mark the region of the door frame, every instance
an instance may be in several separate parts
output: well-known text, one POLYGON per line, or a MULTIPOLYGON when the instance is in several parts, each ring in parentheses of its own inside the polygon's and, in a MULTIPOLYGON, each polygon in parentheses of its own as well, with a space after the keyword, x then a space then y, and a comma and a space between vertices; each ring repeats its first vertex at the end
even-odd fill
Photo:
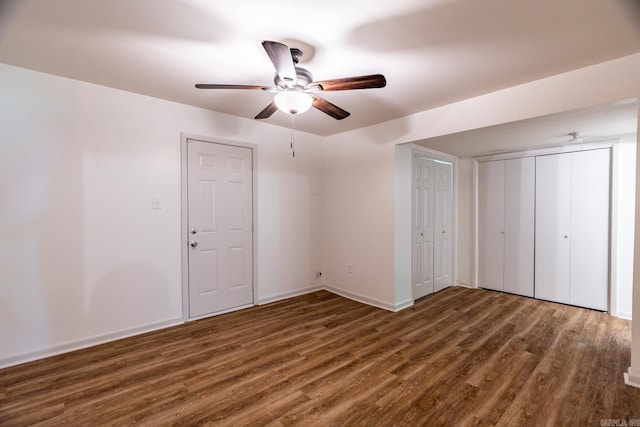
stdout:
POLYGON ((451 232, 451 286, 457 286, 458 282, 457 276, 458 262, 458 158, 449 154, 427 148, 417 144, 411 143, 402 145, 397 147, 408 155, 395 158, 402 164, 396 164, 396 168, 406 168, 408 172, 405 176, 409 178, 407 183, 403 178, 398 183, 396 199, 396 207, 405 212, 402 206, 406 206, 409 215, 396 215, 396 221, 404 222, 404 218, 409 219, 407 226, 396 226, 396 287, 401 286, 401 281, 408 284, 408 293, 411 302, 402 301, 399 305, 407 306, 412 304, 415 299, 413 291, 413 251, 415 244, 413 233, 415 204, 414 190, 415 184, 415 158, 420 157, 440 162, 451 163, 452 167, 451 172, 451 209, 452 213, 451 232), (398 258, 403 258, 408 255, 409 262, 400 263, 398 258), (403 161, 402 157, 407 158, 408 162, 403 161), (402 272, 407 266, 409 271, 402 272), (400 248, 408 248, 407 252, 400 248))
POLYGON ((253 299, 252 305, 256 305, 258 300, 258 214, 257 207, 258 197, 257 174, 258 160, 257 145, 248 143, 181 132, 180 139, 181 171, 181 229, 180 233, 181 251, 182 305, 182 317, 185 322, 241 309, 247 306, 242 306, 196 317, 189 317, 189 247, 188 228, 189 224, 188 207, 188 157, 187 152, 189 140, 246 148, 250 148, 252 155, 252 259, 253 264, 252 273, 253 299))

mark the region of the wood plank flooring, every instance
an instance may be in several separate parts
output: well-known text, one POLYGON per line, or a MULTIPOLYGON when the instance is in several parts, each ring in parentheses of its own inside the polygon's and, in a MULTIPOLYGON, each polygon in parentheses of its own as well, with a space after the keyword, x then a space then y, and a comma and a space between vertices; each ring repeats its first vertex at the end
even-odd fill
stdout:
POLYGON ((502 426, 601 425, 601 420, 640 420, 640 390, 623 385, 623 374, 630 362, 630 323, 599 312, 490 291, 461 288, 450 288, 419 300, 414 306, 396 314, 364 305, 322 291, 266 305, 222 315, 14 367, 0 370, 0 426, 193 425, 250 426, 346 426, 497 425, 502 426))

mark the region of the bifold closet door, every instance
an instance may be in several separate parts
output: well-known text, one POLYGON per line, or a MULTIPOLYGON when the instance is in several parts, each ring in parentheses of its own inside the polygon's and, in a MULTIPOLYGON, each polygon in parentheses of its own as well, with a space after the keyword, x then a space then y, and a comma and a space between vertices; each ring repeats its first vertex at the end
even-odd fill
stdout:
POLYGON ((536 179, 535 298, 543 299, 606 311, 608 304, 609 238, 609 227, 610 149, 594 150, 541 156, 537 158, 536 179))
POLYGON ((504 287, 504 184, 504 160, 479 163, 478 168, 478 219, 479 223, 478 234, 479 243, 478 262, 478 287, 502 291, 504 287))
POLYGON ((414 229, 413 268, 413 298, 417 299, 434 292, 434 279, 433 266, 434 262, 433 239, 434 234, 433 227, 433 210, 434 162, 428 159, 416 157, 414 161, 414 213, 413 217, 414 229))
POLYGON ((536 225, 535 248, 536 252, 535 267, 535 298, 565 303, 570 303, 570 296, 571 246, 570 242, 571 228, 571 153, 538 156, 536 166, 536 225))
POLYGON ((530 156, 525 158, 505 160, 504 171, 505 178, 504 185, 504 284, 503 290, 512 293, 532 297, 534 292, 534 257, 535 197, 535 158, 530 156))
POLYGON ((434 196, 433 201, 434 209, 433 213, 434 251, 433 265, 434 271, 434 291, 438 291, 452 285, 453 279, 453 253, 452 234, 453 230, 452 226, 453 218, 453 194, 452 179, 453 165, 449 163, 434 161, 433 164, 434 178, 434 196))
POLYGON ((528 296, 533 296, 534 274, 535 157, 512 159, 479 163, 479 263, 478 274, 480 287, 528 296))
POLYGON ((606 311, 608 307, 609 249, 610 173, 610 149, 602 149, 572 153, 571 184, 571 235, 570 304, 606 311))
POLYGON ((453 164, 420 157, 414 157, 413 240, 413 258, 412 262, 413 288, 413 298, 417 299, 452 285, 453 279, 453 245, 452 241, 453 229, 453 164))

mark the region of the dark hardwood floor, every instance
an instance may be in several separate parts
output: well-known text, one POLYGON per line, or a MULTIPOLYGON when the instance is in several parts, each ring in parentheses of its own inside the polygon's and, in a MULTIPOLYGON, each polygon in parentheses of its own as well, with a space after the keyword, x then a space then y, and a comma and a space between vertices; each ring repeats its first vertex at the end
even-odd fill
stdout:
POLYGON ((630 362, 630 322, 598 312, 489 291, 463 288, 450 288, 418 301, 414 306, 396 314, 363 305, 323 291, 198 321, 14 367, 0 370, 0 426, 196 425, 413 426, 429 425, 582 426, 640 418, 640 390, 623 385, 623 374, 630 362))

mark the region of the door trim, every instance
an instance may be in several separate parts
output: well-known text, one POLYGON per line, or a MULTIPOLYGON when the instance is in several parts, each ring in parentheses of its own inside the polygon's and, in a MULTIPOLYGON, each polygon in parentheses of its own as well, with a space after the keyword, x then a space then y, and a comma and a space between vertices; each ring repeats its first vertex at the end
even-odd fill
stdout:
POLYGON ((182 317, 184 322, 240 309, 247 307, 242 306, 227 310, 196 317, 189 317, 189 279, 188 275, 189 271, 188 257, 189 253, 188 240, 188 163, 187 149, 189 140, 226 145, 251 149, 252 157, 252 183, 253 187, 252 202, 252 230, 253 272, 252 276, 253 292, 253 305, 257 305, 258 299, 258 214, 257 206, 258 198, 257 174, 258 160, 257 145, 253 144, 181 132, 180 141, 181 173, 181 227, 180 231, 181 253, 182 308, 182 317))
MULTIPOLYGON (((411 299, 415 301, 413 278, 414 269, 413 260, 413 251, 415 244, 413 232, 415 225, 415 202, 414 198, 415 178, 415 162, 416 158, 422 158, 438 162, 452 164, 451 176, 452 196, 451 235, 451 286, 457 286, 457 236, 458 214, 457 202, 458 194, 458 179, 457 175, 458 171, 458 158, 454 156, 410 143, 411 153, 410 171, 411 181, 411 193, 410 197, 411 217, 411 234, 410 238, 411 246, 411 261, 410 265, 411 287, 411 299)), ((435 278, 434 280, 434 293, 435 291, 435 278)))

